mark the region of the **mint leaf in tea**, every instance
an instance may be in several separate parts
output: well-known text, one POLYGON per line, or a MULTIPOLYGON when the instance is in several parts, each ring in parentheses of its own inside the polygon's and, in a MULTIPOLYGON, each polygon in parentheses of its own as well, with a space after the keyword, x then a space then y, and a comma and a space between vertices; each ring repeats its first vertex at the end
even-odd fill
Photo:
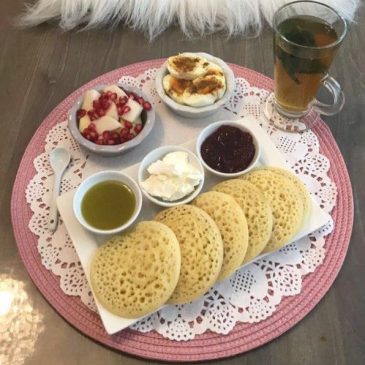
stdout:
POLYGON ((335 31, 329 24, 318 18, 311 16, 295 16, 285 20, 278 25, 274 43, 275 61, 275 96, 278 103, 287 109, 298 111, 302 111, 307 109, 310 102, 314 99, 320 84, 321 79, 325 74, 330 66, 335 54, 336 47, 324 47, 335 43, 338 37, 335 31))

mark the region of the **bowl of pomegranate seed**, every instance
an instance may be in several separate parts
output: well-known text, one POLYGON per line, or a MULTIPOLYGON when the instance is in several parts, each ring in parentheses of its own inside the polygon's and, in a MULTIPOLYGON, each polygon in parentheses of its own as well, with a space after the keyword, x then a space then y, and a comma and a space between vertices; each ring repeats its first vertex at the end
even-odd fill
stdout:
POLYGON ((131 86, 116 84, 110 85, 100 85, 92 89, 86 91, 78 100, 69 111, 68 120, 69 129, 74 139, 84 148, 94 153, 105 156, 114 156, 119 155, 126 151, 139 145, 147 136, 153 128, 155 120, 155 112, 153 107, 147 96, 140 90, 131 86))

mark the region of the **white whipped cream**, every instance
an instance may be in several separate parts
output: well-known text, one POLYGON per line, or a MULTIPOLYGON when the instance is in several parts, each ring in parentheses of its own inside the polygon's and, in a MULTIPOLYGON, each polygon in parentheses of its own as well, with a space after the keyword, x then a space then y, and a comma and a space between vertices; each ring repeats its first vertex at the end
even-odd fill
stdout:
POLYGON ((166 201, 175 201, 184 197, 193 192, 195 187, 199 184, 202 179, 202 173, 190 163, 188 153, 181 151, 169 153, 163 157, 164 158, 153 163, 146 170, 151 174, 146 180, 141 183, 142 188, 149 194, 153 196, 158 197, 166 201))

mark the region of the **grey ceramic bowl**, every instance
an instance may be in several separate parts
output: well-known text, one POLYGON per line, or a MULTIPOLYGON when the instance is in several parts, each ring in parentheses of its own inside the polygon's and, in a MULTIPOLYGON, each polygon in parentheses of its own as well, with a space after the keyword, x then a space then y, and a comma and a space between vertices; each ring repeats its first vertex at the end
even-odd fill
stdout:
POLYGON ((228 101, 232 95, 235 87, 235 79, 234 74, 230 67, 222 60, 209 54, 205 53, 197 52, 196 55, 206 58, 210 62, 214 63, 222 68, 226 78, 226 91, 222 98, 218 100, 212 105, 201 107, 193 107, 177 103, 165 93, 163 86, 163 79, 166 74, 168 74, 167 65, 167 60, 159 70, 156 76, 156 90, 162 101, 176 113, 184 117, 197 119, 208 116, 214 113, 228 101))
MULTIPOLYGON (((155 121, 155 110, 154 106, 148 111, 143 110, 141 117, 143 126, 143 128, 137 136, 131 140, 117 145, 99 145, 88 140, 82 136, 79 130, 76 115, 77 110, 81 107, 83 100, 83 96, 81 96, 75 103, 70 110, 68 114, 68 127, 73 137, 79 145, 91 152, 100 155, 109 157, 120 155, 126 151, 135 147, 141 143, 147 136, 153 128, 155 121)), ((152 104, 149 99, 140 89, 126 85, 120 84, 117 85, 128 91, 134 92, 139 95, 152 104)), ((98 85, 93 88, 99 91, 108 85, 98 85)))

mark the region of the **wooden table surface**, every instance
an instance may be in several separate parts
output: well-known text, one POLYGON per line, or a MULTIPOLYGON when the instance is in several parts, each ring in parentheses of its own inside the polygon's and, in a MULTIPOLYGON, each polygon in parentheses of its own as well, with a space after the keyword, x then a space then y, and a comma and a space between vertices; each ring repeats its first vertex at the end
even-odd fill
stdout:
MULTIPOLYGON (((30 337, 21 349, 9 331, 6 336, 9 346, 4 346, 5 333, 0 333, 0 363, 33 365, 54 364, 82 365, 143 364, 148 361, 113 351, 87 338, 64 321, 45 300, 31 281, 19 257, 13 235, 10 217, 10 202, 12 187, 19 163, 26 147, 40 123, 52 109, 74 90, 99 75, 122 66, 145 60, 164 57, 183 51, 206 51, 231 62, 248 67, 272 77, 272 32, 267 27, 258 38, 227 38, 216 34, 203 39, 185 40, 178 29, 170 29, 151 44, 141 34, 121 27, 115 30, 97 30, 75 33, 63 33, 53 25, 43 25, 35 29, 19 30, 11 25, 14 18, 22 9, 22 0, 1 0, 0 6, 0 106, 1 114, 0 157, 0 282, 10 279, 23 286, 34 311, 39 314, 40 323, 34 331, 39 334, 33 347, 30 337), (1 362, 3 355, 7 362, 1 362)), ((216 362, 228 364, 365 364, 365 187, 365 12, 363 8, 359 13, 356 25, 352 25, 346 40, 335 61, 331 71, 343 87, 347 100, 343 111, 337 116, 324 118, 330 127, 344 156, 351 177, 355 202, 355 216, 353 233, 349 250, 343 268, 331 289, 314 310, 295 327, 271 343, 243 355, 216 362)))

